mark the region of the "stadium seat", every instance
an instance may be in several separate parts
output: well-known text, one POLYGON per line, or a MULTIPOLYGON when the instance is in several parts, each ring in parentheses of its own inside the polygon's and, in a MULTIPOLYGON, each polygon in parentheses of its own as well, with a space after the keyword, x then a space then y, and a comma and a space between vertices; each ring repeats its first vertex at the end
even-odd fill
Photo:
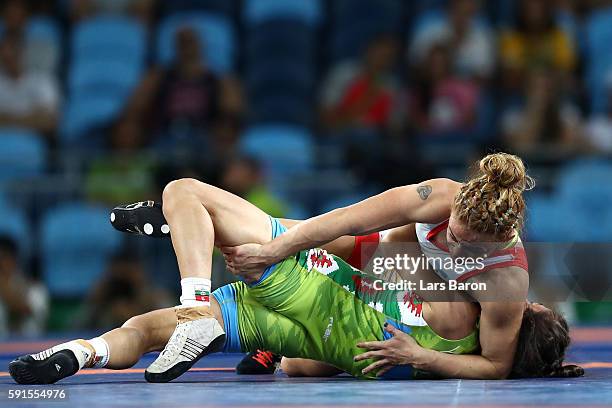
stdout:
POLYGON ((612 69, 612 56, 609 50, 610 43, 612 43, 612 8, 594 11, 587 19, 584 26, 585 37, 586 65, 585 76, 586 74, 586 82, 590 92, 591 98, 591 107, 592 111, 598 113, 605 112, 608 106, 608 96, 604 84, 606 76, 612 69))
POLYGON ((298 125, 309 125, 312 121, 312 102, 316 86, 315 81, 316 77, 315 66, 316 30, 298 19, 279 18, 254 25, 248 29, 246 49, 244 82, 251 108, 251 123, 286 122, 298 125))
POLYGON ((557 184, 559 193, 562 198, 576 205, 587 202, 591 197, 595 201, 601 201, 603 206, 606 206, 606 198, 612 199, 612 166, 612 162, 607 160, 587 159, 574 161, 562 168, 559 175, 557 184), (596 192, 595 196, 590 195, 591 192, 596 192))
POLYGON ((596 160, 579 160, 566 166, 560 172, 556 186, 556 190, 550 196, 546 196, 532 192, 528 194, 526 225, 527 236, 530 241, 547 242, 607 242, 612 240, 612 211, 606 203, 612 199, 612 187, 609 182, 612 178, 612 164, 596 160))
POLYGON ((71 39, 72 61, 78 61, 82 59, 93 61, 118 60, 140 64, 144 64, 147 48, 146 32, 144 27, 137 21, 127 17, 109 15, 90 18, 78 23, 75 27, 71 39))
POLYGON ((222 15, 200 12, 184 12, 171 15, 163 19, 159 26, 157 36, 157 61, 165 65, 171 64, 175 54, 175 34, 181 27, 191 27, 197 32, 201 42, 202 54, 213 71, 219 73, 230 72, 234 67, 236 47, 233 28, 230 20, 222 15))
POLYGON ((28 22, 26 35, 28 40, 44 40, 49 42, 59 48, 62 44, 62 40, 61 29, 55 20, 51 18, 43 16, 35 16, 30 18, 28 22))
POLYGON ((402 23, 403 6, 401 0, 341 0, 333 3, 332 10, 332 29, 330 35, 330 56, 333 61, 358 58, 367 45, 374 37, 383 33, 396 33, 402 29, 402 23))
POLYGON ((567 209, 565 213, 558 217, 556 222, 566 225, 570 239, 581 241, 591 241, 595 242, 612 240, 612 230, 605 227, 612 225, 612 211, 608 204, 612 199, 612 164, 608 161, 590 159, 592 160, 579 160, 565 166, 560 172, 557 183, 558 194, 555 203, 561 207, 567 209))
POLYGON ((95 61, 86 60, 84 61, 75 61, 70 68, 68 76, 68 90, 71 95, 79 95, 82 93, 95 93, 97 92, 107 94, 111 93, 115 94, 120 98, 125 99, 133 90, 139 82, 143 73, 142 68, 139 64, 129 63, 119 60, 95 61))
POLYGON ((84 203, 75 202, 61 205, 48 211, 42 221, 40 237, 41 241, 41 259, 44 280, 52 296, 67 297, 83 297, 105 270, 107 259, 118 249, 121 242, 121 235, 116 233, 110 224, 108 217, 109 211, 105 208, 88 205, 84 203))
POLYGON ((26 27, 25 40, 27 44, 24 50, 24 62, 28 70, 55 75, 59 69, 62 57, 63 45, 62 32, 57 21, 51 17, 41 16, 34 16, 29 19, 26 27))
POLYGON ((313 113, 313 109, 311 101, 308 96, 302 96, 288 92, 284 90, 270 91, 261 96, 255 95, 250 95, 251 104, 250 119, 251 124, 263 125, 280 121, 292 124, 298 126, 307 126, 312 123, 313 113))
POLYGON ((304 128, 282 124, 269 124, 250 128, 243 136, 240 141, 240 151, 259 160, 263 164, 264 168, 271 178, 282 177, 282 178, 299 174, 305 174, 313 169, 313 136, 304 128))
POLYGON ((298 60, 283 59, 277 61, 271 60, 250 64, 248 71, 245 76, 245 86, 249 94, 265 93, 267 91, 271 92, 284 91, 288 93, 304 95, 310 95, 315 85, 315 74, 312 66, 307 63, 302 63, 298 60), (282 87, 282 89, 274 88, 274 86, 282 87))
POLYGON ((252 26, 247 30, 246 49, 246 57, 247 63, 265 62, 266 59, 272 58, 277 59, 283 57, 293 60, 297 59, 310 60, 315 58, 315 50, 318 45, 317 42, 316 30, 300 21, 295 19, 277 19, 252 26))
POLYGON ((115 118, 125 104, 129 96, 140 80, 144 72, 147 49, 146 32, 142 24, 128 17, 109 15, 103 15, 84 20, 76 25, 71 36, 72 53, 67 76, 68 96, 60 131, 61 142, 65 144, 76 142, 86 132, 102 125, 106 125, 115 118))
POLYGON ((41 136, 29 130, 13 128, 0 128, 0 183, 22 178, 32 177, 40 174, 45 170, 46 164, 46 146, 41 136))
POLYGON ((79 95, 69 98, 67 106, 65 108, 60 129, 60 136, 62 145, 68 145, 82 142, 87 145, 87 140, 82 140, 86 132, 108 124, 119 115, 124 105, 124 100, 115 94, 81 93, 79 95))
POLYGON ((244 20, 249 25, 257 24, 268 20, 282 18, 289 18, 296 19, 309 25, 314 26, 318 24, 321 18, 321 4, 320 0, 293 0, 289 1, 277 0, 246 0, 244 7, 244 20))
POLYGON ((555 200, 555 196, 550 196, 542 194, 530 193, 527 197, 527 209, 525 223, 525 232, 528 241, 535 242, 553 242, 566 239, 567 225, 559 221, 565 210, 565 206, 559 201, 555 200))

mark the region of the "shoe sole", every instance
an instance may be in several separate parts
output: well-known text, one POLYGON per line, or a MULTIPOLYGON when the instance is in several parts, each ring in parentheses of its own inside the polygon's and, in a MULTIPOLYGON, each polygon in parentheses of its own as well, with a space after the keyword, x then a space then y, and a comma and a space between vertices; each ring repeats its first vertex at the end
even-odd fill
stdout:
POLYGON ((62 379, 75 374, 79 369, 79 364, 73 352, 69 350, 62 350, 55 353, 43 360, 36 360, 30 356, 23 356, 12 361, 9 365, 9 372, 12 378, 19 384, 52 384, 62 379))
POLYGON ((111 223, 115 229, 121 232, 131 233, 140 235, 144 235, 157 238, 170 238, 169 227, 158 204, 151 206, 143 206, 131 208, 124 206, 115 207, 110 214, 110 219, 111 223))
POLYGON ((145 378, 147 382, 154 383, 164 383, 169 382, 177 378, 192 368, 194 364, 202 358, 209 354, 220 351, 225 343, 226 335, 222 334, 213 340, 194 360, 181 362, 175 365, 168 370, 162 373, 152 373, 146 370, 145 371, 145 378))

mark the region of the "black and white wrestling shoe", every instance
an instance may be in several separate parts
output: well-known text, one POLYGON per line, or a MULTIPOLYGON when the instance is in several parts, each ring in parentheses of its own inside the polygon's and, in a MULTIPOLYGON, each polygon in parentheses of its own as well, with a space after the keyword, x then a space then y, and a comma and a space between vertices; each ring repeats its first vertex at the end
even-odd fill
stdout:
POLYGON ((153 201, 149 200, 126 205, 121 205, 114 208, 110 215, 110 220, 113 227, 119 231, 154 237, 170 237, 170 228, 163 214, 162 205, 153 201))
POLYGON ((36 354, 20 356, 9 364, 9 372, 12 378, 19 384, 52 384, 64 378, 74 375, 92 359, 93 354, 93 350, 86 346, 84 341, 75 340, 70 342, 58 345, 36 354))
POLYGON ((198 360, 207 355, 221 350, 225 343, 226 336, 224 330, 212 314, 209 307, 191 307, 187 308, 175 308, 178 319, 177 325, 165 348, 158 357, 145 371, 145 379, 149 382, 158 383, 172 381, 190 369, 198 360))

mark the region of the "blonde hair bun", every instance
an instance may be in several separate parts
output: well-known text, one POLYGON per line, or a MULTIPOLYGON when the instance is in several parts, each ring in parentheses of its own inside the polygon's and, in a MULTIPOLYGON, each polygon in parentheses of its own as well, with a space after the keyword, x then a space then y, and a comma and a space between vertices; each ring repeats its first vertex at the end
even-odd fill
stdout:
POLYGON ((517 156, 502 152, 490 154, 481 159, 479 163, 479 168, 487 182, 495 184, 503 188, 515 189, 519 191, 529 190, 535 185, 534 181, 531 177, 527 175, 523 161, 517 156))
POLYGON ((526 170, 522 160, 518 157, 507 153, 494 153, 486 156, 478 162, 478 171, 467 182, 463 184, 453 203, 453 210, 458 219, 464 222, 470 230, 486 233, 493 233, 501 239, 510 239, 523 224, 525 207, 524 191, 533 188, 534 180, 526 174, 526 170))

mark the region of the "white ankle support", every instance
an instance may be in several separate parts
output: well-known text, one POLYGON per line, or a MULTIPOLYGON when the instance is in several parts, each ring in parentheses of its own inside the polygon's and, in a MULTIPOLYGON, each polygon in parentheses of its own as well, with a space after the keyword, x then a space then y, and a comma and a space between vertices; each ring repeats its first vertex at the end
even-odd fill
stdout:
POLYGON ((110 351, 107 343, 102 337, 97 337, 89 340, 88 341, 95 351, 95 357, 93 367, 101 368, 107 366, 110 356, 110 351))
POLYGON ((206 306, 210 305, 210 300, 211 280, 203 278, 185 278, 181 280, 182 294, 180 298, 181 304, 184 306, 206 306))

